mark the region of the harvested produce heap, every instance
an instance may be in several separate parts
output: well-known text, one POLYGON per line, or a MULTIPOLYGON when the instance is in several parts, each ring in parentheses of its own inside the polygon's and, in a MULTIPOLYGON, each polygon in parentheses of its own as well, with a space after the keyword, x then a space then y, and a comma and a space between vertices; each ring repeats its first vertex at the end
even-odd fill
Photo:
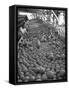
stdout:
POLYGON ((17 60, 18 68, 18 82, 22 82, 35 81, 52 80, 61 80, 65 78, 65 44, 63 40, 64 40, 64 37, 61 37, 56 30, 57 29, 48 23, 43 22, 42 20, 36 19, 31 19, 33 20, 29 20, 25 23, 24 28, 26 28, 26 32, 25 33, 17 34, 21 36, 20 37, 18 43, 18 62, 17 60))

